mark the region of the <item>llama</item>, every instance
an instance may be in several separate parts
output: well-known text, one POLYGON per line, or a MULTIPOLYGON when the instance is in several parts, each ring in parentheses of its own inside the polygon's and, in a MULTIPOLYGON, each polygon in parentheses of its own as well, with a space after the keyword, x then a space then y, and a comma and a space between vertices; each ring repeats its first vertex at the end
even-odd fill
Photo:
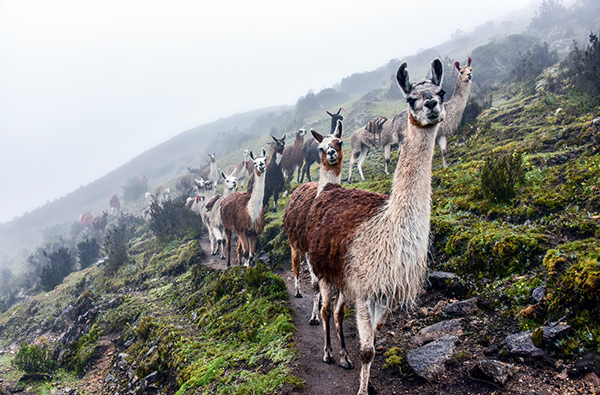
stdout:
POLYGON ((189 173, 180 175, 176 179, 175 184, 175 188, 180 195, 186 197, 190 195, 193 191, 195 186, 195 180, 200 176, 195 173, 189 173))
POLYGON ((243 159, 241 163, 237 164, 233 164, 229 166, 224 169, 225 174, 231 174, 234 169, 237 169, 237 178, 238 182, 245 179, 249 173, 251 161, 249 159, 249 150, 244 148, 243 153, 243 159))
POLYGON ((163 203, 169 199, 170 192, 170 188, 166 185, 165 184, 161 184, 156 188, 155 192, 156 200, 157 198, 159 204, 163 203))
POLYGON ((360 342, 361 366, 359 395, 367 395, 371 366, 375 353, 374 340, 376 331, 380 329, 395 303, 405 308, 414 305, 425 274, 430 223, 431 177, 432 161, 438 128, 445 115, 442 87, 443 67, 439 58, 431 62, 431 79, 413 85, 409 80, 406 61, 401 64, 395 77, 408 102, 408 125, 404 138, 404 149, 396 168, 390 196, 328 184, 314 201, 307 219, 308 241, 308 255, 314 272, 319 279, 323 305, 321 311, 325 344, 323 362, 333 363, 329 326, 332 292, 336 289, 340 292, 335 304, 334 319, 340 344, 340 364, 347 369, 353 367, 345 348, 343 333, 343 322, 346 297, 354 300, 360 342))
POLYGON ((202 177, 199 179, 195 179, 196 187, 198 191, 196 198, 191 198, 187 200, 186 205, 188 207, 194 212, 200 216, 203 223, 209 231, 209 239, 211 242, 211 247, 214 242, 212 238, 212 234, 208 222, 208 214, 204 208, 208 200, 215 196, 215 189, 212 181, 209 180, 205 181, 202 177))
MULTIPOLYGON (((341 184, 343 154, 341 137, 342 133, 342 122, 338 120, 337 128, 332 135, 324 137, 311 128, 311 132, 318 145, 322 164, 318 183, 307 183, 300 186, 292 193, 284 215, 284 228, 290 244, 292 259, 292 268, 295 279, 295 297, 301 298, 299 274, 301 257, 306 255, 308 251, 308 245, 306 223, 306 219, 315 197, 319 195, 327 183, 341 184)), ((319 311, 320 295, 318 281, 314 275, 309 261, 306 259, 311 276, 314 290, 313 309, 309 325, 319 325, 319 311)))
POLYGON ((284 177, 290 176, 292 180, 294 173, 297 168, 297 182, 300 182, 300 175, 303 162, 303 157, 302 150, 306 133, 306 129, 301 129, 296 132, 294 145, 286 147, 285 148, 282 154, 280 166, 283 172, 284 177))
POLYGON ((209 232, 211 247, 211 255, 216 255, 220 246, 220 258, 225 260, 224 250, 225 240, 226 242, 221 213, 221 204, 224 199, 237 190, 237 179, 235 176, 237 171, 236 167, 228 177, 224 172, 221 172, 221 176, 224 181, 224 187, 223 194, 216 195, 206 202, 204 209, 206 211, 207 225, 209 232))
POLYGON ((207 180, 211 180, 215 186, 217 185, 220 178, 215 157, 216 153, 211 154, 213 155, 209 154, 208 155, 210 159, 209 162, 209 166, 204 169, 201 175, 203 179, 207 180))
POLYGON ((263 200, 265 188, 266 164, 266 153, 264 149, 261 149, 261 156, 255 158, 253 152, 250 152, 250 156, 253 161, 254 167, 254 177, 255 181, 252 193, 244 192, 235 192, 224 199, 221 205, 221 215, 225 231, 227 250, 227 267, 230 267, 231 255, 231 242, 232 232, 238 233, 239 239, 239 244, 237 249, 238 255, 238 262, 249 266, 254 256, 258 236, 264 228, 264 213, 263 200))
POLYGON ((271 146, 266 168, 265 181, 265 186, 263 202, 264 207, 268 207, 269 199, 273 196, 273 211, 277 211, 277 203, 280 193, 284 190, 285 180, 282 170, 277 159, 277 155, 281 156, 285 148, 285 140, 286 136, 285 133, 281 139, 278 139, 272 135, 274 142, 271 142, 271 146))
MULTIPOLYGON (((321 165, 320 159, 321 160, 320 154, 318 151, 318 144, 315 139, 310 139, 305 142, 302 148, 302 153, 304 161, 304 165, 302 168, 302 174, 300 182, 302 184, 305 174, 310 182, 312 182, 310 175, 310 168, 312 164, 316 162, 321 165)), ((326 111, 326 113, 332 117, 331 123, 330 134, 334 133, 338 120, 343 122, 343 116, 340 115, 340 111, 346 111, 342 108, 339 108, 336 114, 326 111)))
POLYGON ((447 167, 446 155, 447 137, 452 136, 457 130, 466 107, 472 84, 472 66, 471 68, 472 59, 469 57, 465 66, 461 67, 457 60, 454 64, 454 69, 458 71, 457 79, 454 91, 451 97, 445 105, 446 111, 446 115, 444 120, 439 127, 437 138, 437 143, 441 152, 443 167, 447 167))
POLYGON ((365 180, 362 168, 364 162, 371 149, 379 148, 383 150, 385 161, 385 174, 389 174, 388 168, 391 155, 391 149, 392 145, 402 143, 407 120, 407 112, 406 110, 396 115, 390 120, 384 117, 378 117, 373 119, 365 126, 356 130, 351 137, 351 154, 350 158, 348 182, 352 183, 352 174, 354 163, 358 160, 357 166, 361 179, 365 180))
POLYGON ((108 213, 107 211, 103 211, 101 217, 96 217, 94 218, 92 223, 94 231, 98 233, 98 235, 102 235, 103 232, 107 224, 108 217, 108 213))

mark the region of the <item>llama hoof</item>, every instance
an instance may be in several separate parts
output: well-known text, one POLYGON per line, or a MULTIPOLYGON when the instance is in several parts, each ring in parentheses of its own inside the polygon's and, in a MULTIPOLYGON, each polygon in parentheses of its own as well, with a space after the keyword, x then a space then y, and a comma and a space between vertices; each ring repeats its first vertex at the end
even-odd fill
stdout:
POLYGON ((353 369, 353 363, 350 361, 346 359, 347 360, 343 359, 340 360, 340 364, 344 369, 348 370, 353 369))
POLYGON ((216 253, 211 251, 211 256, 217 255, 216 254, 216 253))
POLYGON ((372 384, 370 381, 368 384, 368 390, 367 388, 368 394, 373 395, 377 394, 378 392, 372 384))
POLYGON ((314 326, 316 326, 320 324, 320 322, 318 318, 314 318, 314 317, 309 320, 309 325, 314 326))
POLYGON ((334 358, 330 356, 324 356, 323 358, 323 362, 329 364, 334 364, 335 362, 334 358))
POLYGON ((297 291, 295 295, 296 298, 303 298, 302 294, 298 291, 297 291))
POLYGON ((221 257, 219 258, 223 260, 227 258, 225 256, 221 256, 221 257))

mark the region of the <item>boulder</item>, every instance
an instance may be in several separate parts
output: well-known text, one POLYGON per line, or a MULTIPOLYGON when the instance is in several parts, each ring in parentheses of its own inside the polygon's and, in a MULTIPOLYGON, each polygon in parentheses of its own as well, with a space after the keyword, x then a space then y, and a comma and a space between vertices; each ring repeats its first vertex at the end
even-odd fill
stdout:
POLYGON ((520 332, 522 333, 513 334, 506 337, 502 342, 503 349, 507 354, 512 355, 516 355, 526 357, 539 357, 543 355, 543 351, 534 345, 532 339, 532 334, 529 332, 520 332))
POLYGON ((451 335, 459 337, 463 334, 462 326, 459 319, 453 319, 451 320, 445 320, 421 329, 411 341, 414 346, 421 346, 432 341, 435 341, 441 338, 445 335, 451 335))
POLYGON ((479 310, 477 303, 478 298, 475 297, 470 299, 453 303, 448 305, 444 309, 444 313, 457 316, 466 316, 471 314, 479 310))
POLYGON ((496 360, 481 360, 476 363, 471 372, 474 377, 483 379, 500 385, 504 385, 510 376, 511 376, 517 371, 513 364, 504 363, 496 360))
POLYGON ((433 381, 446 371, 445 362, 451 358, 454 354, 455 344, 458 340, 457 336, 446 335, 438 340, 408 352, 406 359, 407 364, 411 367, 416 374, 428 381, 433 381))

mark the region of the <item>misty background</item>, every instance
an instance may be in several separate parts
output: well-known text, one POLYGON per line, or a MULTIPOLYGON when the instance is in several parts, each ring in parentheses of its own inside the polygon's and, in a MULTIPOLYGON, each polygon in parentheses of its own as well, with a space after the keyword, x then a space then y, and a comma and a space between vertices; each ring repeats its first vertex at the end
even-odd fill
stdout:
POLYGON ((69 193, 109 173, 138 155, 180 133, 234 114, 278 105, 294 105, 300 96, 332 86, 351 74, 375 69, 395 58, 401 58, 449 40, 453 34, 470 31, 490 20, 519 9, 523 12, 517 19, 529 19, 538 5, 535 1, 523 8, 523 1, 484 2, 473 0, 459 2, 431 1, 426 8, 416 2, 378 1, 351 5, 341 1, 308 1, 286 5, 273 1, 246 2, 231 0, 216 2, 176 1, 170 2, 142 1, 2 0, 0 4, 0 125, 2 140, 0 147, 0 177, 9 193, 3 194, 0 210, 0 223, 5 223, 69 193))

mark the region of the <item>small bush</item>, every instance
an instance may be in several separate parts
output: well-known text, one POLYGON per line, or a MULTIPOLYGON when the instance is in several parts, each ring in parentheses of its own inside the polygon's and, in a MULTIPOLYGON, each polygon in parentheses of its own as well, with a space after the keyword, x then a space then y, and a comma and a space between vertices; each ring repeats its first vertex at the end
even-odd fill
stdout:
POLYGON ((180 239, 188 235, 194 237, 199 236, 204 228, 200 216, 188 209, 185 205, 183 198, 174 200, 168 200, 161 206, 156 202, 152 203, 150 210, 151 217, 150 228, 161 242, 166 243, 175 239, 180 239))
POLYGON ((525 173, 522 156, 520 153, 506 154, 499 159, 492 157, 487 159, 481 170, 480 186, 483 194, 491 203, 509 203, 516 195, 516 186, 524 181, 525 173))
POLYGON ((82 270, 88 267, 98 259, 100 254, 100 246, 96 238, 87 239, 77 244, 79 261, 82 270))
POLYGON ((52 357, 50 352, 44 347, 33 345, 29 346, 28 344, 22 343, 18 352, 12 362, 13 366, 28 373, 49 373, 55 370, 57 366, 56 362, 52 357))
POLYGON ((43 253, 48 259, 48 264, 41 269, 40 277, 41 285, 45 291, 50 291, 58 285, 62 283, 63 279, 73 271, 75 264, 75 258, 69 251, 67 247, 60 247, 57 251, 49 253, 45 251, 43 253))
POLYGON ((129 258, 128 255, 128 244, 131 237, 131 229, 128 225, 124 224, 123 225, 113 226, 106 232, 103 247, 104 251, 107 256, 105 267, 106 272, 110 274, 115 273, 119 267, 126 263, 129 258))

